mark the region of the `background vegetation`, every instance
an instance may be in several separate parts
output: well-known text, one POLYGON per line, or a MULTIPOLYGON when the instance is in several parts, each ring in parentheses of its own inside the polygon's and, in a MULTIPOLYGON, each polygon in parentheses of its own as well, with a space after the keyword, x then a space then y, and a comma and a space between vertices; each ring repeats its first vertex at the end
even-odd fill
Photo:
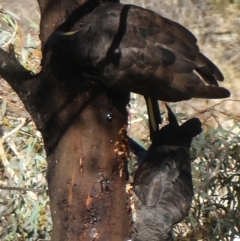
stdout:
MULTIPOLYGON (((240 231, 240 209, 239 205, 240 193, 239 171, 240 151, 239 101, 238 82, 240 78, 240 69, 239 65, 240 57, 240 0, 231 1, 223 0, 174 0, 168 1, 150 0, 136 0, 131 2, 152 9, 185 25, 197 36, 202 52, 215 62, 223 72, 226 80, 222 85, 230 89, 232 93, 231 99, 222 101, 192 100, 171 105, 181 122, 193 116, 199 117, 203 123, 204 132, 195 139, 191 150, 193 179, 194 177, 195 196, 189 216, 180 224, 175 227, 176 240, 232 240, 240 231)), ((40 135, 18 97, 3 79, 0 79, 0 216, 0 240, 7 241, 51 239, 51 221, 49 203, 47 192, 47 184, 45 178, 47 167, 43 143, 40 135)), ((38 22, 39 16, 26 6, 20 7, 21 2, 28 2, 37 6, 33 1, 15 1, 10 0, 2 2, 3 7, 0 11, 0 47, 7 49, 10 43, 14 44, 18 58, 25 67, 36 73, 40 71, 41 51, 38 37, 38 22), (21 13, 14 9, 19 3, 21 13), (29 16, 26 20, 24 16, 29 16)), ((146 107, 142 98, 138 95, 132 94, 129 110, 129 134, 146 147, 150 144, 147 123, 146 107)), ((135 167, 134 156, 130 161, 130 173, 135 167)))

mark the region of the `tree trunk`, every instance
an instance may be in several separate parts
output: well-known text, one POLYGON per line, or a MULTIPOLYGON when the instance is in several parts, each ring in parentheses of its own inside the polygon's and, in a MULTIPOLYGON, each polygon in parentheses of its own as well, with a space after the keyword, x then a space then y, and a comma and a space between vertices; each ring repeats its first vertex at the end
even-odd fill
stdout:
POLYGON ((41 15, 40 36, 43 51, 42 70, 40 74, 33 77, 19 65, 12 52, 8 55, 0 50, 0 59, 4 59, 8 67, 0 68, 0 73, 9 83, 20 97, 42 134, 47 154, 48 168, 48 179, 50 200, 53 223, 52 241, 58 241, 103 240, 122 241, 130 237, 131 227, 131 218, 125 186, 127 178, 125 165, 127 152, 126 139, 127 112, 125 107, 128 102, 128 94, 124 95, 108 88, 101 83, 93 81, 84 77, 80 73, 73 69, 66 59, 48 51, 44 44, 49 36, 58 26, 58 30, 66 31, 70 30, 72 25, 81 17, 99 4, 97 1, 89 1, 85 3, 80 0, 39 0, 41 15), (21 78, 18 78, 19 73, 23 73, 21 78))

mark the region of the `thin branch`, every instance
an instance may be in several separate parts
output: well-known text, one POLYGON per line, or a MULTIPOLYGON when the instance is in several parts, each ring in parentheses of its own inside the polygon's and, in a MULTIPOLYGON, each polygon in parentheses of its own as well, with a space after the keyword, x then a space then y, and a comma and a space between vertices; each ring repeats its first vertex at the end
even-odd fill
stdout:
POLYGON ((10 168, 9 167, 9 162, 6 155, 3 145, 4 142, 7 142, 10 147, 17 157, 20 159, 21 157, 20 153, 17 150, 15 146, 12 142, 7 141, 8 136, 9 137, 18 131, 25 125, 26 119, 27 118, 20 118, 21 122, 19 125, 9 132, 4 135, 1 139, 0 137, 0 156, 3 164, 5 168, 5 176, 7 176, 9 178, 14 178, 15 174, 13 170, 10 168))
POLYGON ((0 186, 0 189, 5 190, 9 190, 24 191, 28 191, 42 193, 47 192, 47 191, 46 189, 42 189, 28 188, 13 187, 0 186))
MULTIPOLYGON (((3 141, 0 137, 0 158, 4 167, 5 167, 5 171, 4 175, 7 177, 12 179, 12 177, 13 179, 15 174, 14 171, 10 168, 9 167, 9 162, 6 155, 3 145, 3 141)), ((16 177, 15 180, 16 182, 16 177)))
POLYGON ((9 52, 7 52, 0 48, 0 63, 1 61, 0 70, 0 75, 13 87, 22 83, 19 83, 30 79, 33 79, 37 76, 32 75, 32 73, 21 65, 18 59, 16 58, 14 48, 12 44, 10 44, 9 47, 9 52))
POLYGON ((20 122, 21 121, 19 125, 9 132, 2 136, 2 140, 5 140, 9 137, 17 132, 24 126, 26 122, 26 118, 20 118, 20 122))
MULTIPOLYGON (((224 103, 225 102, 231 101, 232 102, 240 102, 240 100, 234 99, 225 99, 227 100, 222 100, 222 101, 211 106, 203 110, 199 110, 194 107, 194 106, 187 102, 185 102, 186 104, 196 111, 196 112, 190 115, 188 115, 187 118, 189 118, 195 117, 206 112, 210 112, 214 110, 219 112, 220 113, 229 117, 229 116, 236 117, 240 117, 240 116, 236 115, 230 115, 229 112, 224 112, 216 109, 214 108, 224 103)), ((186 117, 184 117, 179 120, 185 120, 186 118, 186 117)))
POLYGON ((37 126, 44 126, 43 119, 42 121, 41 116, 36 108, 36 103, 39 99, 39 92, 43 91, 43 87, 40 86, 41 82, 40 74, 33 75, 30 71, 26 69, 22 66, 17 58, 16 58, 13 45, 9 44, 9 53, 0 48, 0 74, 8 83, 18 95, 22 101, 26 109, 29 113, 33 119, 37 126))
POLYGON ((220 171, 220 169, 227 156, 229 148, 229 144, 226 142, 222 144, 224 144, 224 150, 220 159, 220 160, 214 170, 214 171, 211 172, 202 184, 200 184, 197 188, 196 186, 195 193, 203 192, 206 192, 208 188, 214 179, 216 177, 217 177, 220 171))

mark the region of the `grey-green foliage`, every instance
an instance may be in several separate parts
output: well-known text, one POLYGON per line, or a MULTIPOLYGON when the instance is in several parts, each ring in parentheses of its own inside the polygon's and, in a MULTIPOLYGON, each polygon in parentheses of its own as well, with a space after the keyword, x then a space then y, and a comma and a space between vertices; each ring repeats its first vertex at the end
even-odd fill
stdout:
POLYGON ((228 130, 222 127, 214 128, 205 126, 204 132, 195 139, 192 144, 191 155, 193 160, 192 169, 195 191, 194 199, 192 205, 189 215, 184 222, 176 227, 177 237, 181 240, 233 240, 234 236, 240 232, 239 219, 240 211, 239 207, 240 195, 240 184, 239 179, 240 171, 240 127, 239 122, 234 123, 232 119, 232 128, 228 130))
MULTIPOLYGON (((19 101, 12 91, 6 92, 4 88, 5 83, 0 79, 0 185, 6 187, 31 188, 27 191, 0 189, 0 240, 6 241, 33 240, 40 238, 49 239, 51 234, 51 222, 49 200, 46 192, 37 192, 31 189, 47 190, 47 186, 45 178, 47 166, 41 137, 33 124, 16 112, 16 106, 19 101), (16 130, 7 139, 3 137, 15 129, 16 130)), ((191 155, 193 160, 192 168, 195 190, 195 196, 189 216, 180 224, 175 227, 176 240, 233 240, 234 234, 239 232, 240 227, 239 194, 239 155, 240 151, 239 140, 239 122, 232 116, 227 117, 232 123, 232 129, 220 126, 217 128, 204 126, 204 132, 193 141, 191 155)), ((132 0, 143 6, 145 1, 147 7, 155 6, 153 10, 161 10, 164 15, 171 17, 190 28, 198 37, 203 52, 207 54, 214 52, 216 60, 223 63, 220 67, 224 69, 228 84, 232 80, 236 80, 239 72, 239 51, 235 51, 239 45, 239 0, 228 1, 220 0, 200 0, 169 1, 161 2, 157 0, 132 0)), ((39 49, 38 30, 36 24, 30 20, 35 32, 21 36, 16 33, 17 13, 6 12, 3 8, 0 18, 4 20, 0 24, 1 30, 0 45, 10 42, 14 44, 17 51, 17 56, 24 66, 35 72, 39 71, 40 53, 39 49)), ((147 125, 146 112, 143 101, 130 111, 130 121, 137 121, 130 125, 129 132, 149 146, 147 125)), ((186 117, 181 113, 177 113, 178 118, 186 117)), ((228 104, 233 110, 235 105, 228 104)), ((233 92, 238 89, 232 88, 233 92)), ((233 84, 238 81, 232 81, 233 84)))
MULTIPOLYGON (((0 170, 0 185, 6 187, 16 187, 20 190, 0 190, 0 240, 27 240, 25 241, 35 240, 38 236, 49 240, 51 233, 51 221, 49 203, 48 197, 46 192, 47 186, 45 178, 47 165, 41 137, 32 122, 28 122, 28 118, 13 117, 9 111, 4 98, 1 102, 1 120, 0 118, 2 132, 0 146, 1 167, 0 170)), ((232 128, 227 128, 219 126, 218 128, 203 126, 204 132, 193 140, 191 151, 193 180, 194 178, 195 195, 191 210, 188 217, 180 224, 175 227, 175 232, 176 240, 232 240, 235 234, 239 232, 239 193, 240 189, 239 178, 239 155, 240 151, 239 122, 232 119, 232 128)), ((178 117, 182 118, 183 114, 177 113, 178 117)), ((142 140, 146 143, 146 138, 142 140)))
POLYGON ((28 33, 25 33, 19 25, 20 19, 17 14, 12 12, 8 10, 3 9, 0 4, 0 48, 8 49, 9 45, 12 44, 15 50, 16 56, 20 62, 25 68, 30 70, 31 72, 36 73, 40 71, 40 68, 39 64, 41 56, 40 47, 40 43, 38 35, 39 35, 39 27, 38 23, 34 22, 34 21, 27 17, 26 18, 31 28, 28 33))
MULTIPOLYGON (((240 196, 240 183, 239 179, 240 171, 240 123, 235 116, 228 116, 228 119, 217 121, 216 116, 221 115, 217 110, 217 105, 215 105, 207 110, 203 109, 190 116, 198 116, 210 110, 214 111, 216 121, 214 126, 209 125, 208 122, 203 122, 203 132, 193 140, 191 150, 192 168, 192 172, 194 184, 194 198, 191 209, 188 216, 182 222, 175 226, 174 231, 175 240, 197 241, 202 240, 206 241, 221 240, 232 241, 235 235, 240 233, 240 210, 239 206, 240 196)), ((144 138, 145 133, 138 133, 139 128, 134 127, 134 125, 138 126, 145 125, 147 130, 148 121, 143 117, 141 122, 139 119, 142 115, 138 115, 138 111, 142 111, 142 106, 135 105, 129 110, 131 117, 129 130, 133 138, 136 134, 148 147, 150 143, 148 138, 144 138), (132 128, 135 132, 131 132, 132 128), (138 120, 137 125, 135 120, 138 120)), ((190 118, 183 113, 187 110, 183 110, 175 114, 180 122, 185 121, 190 118)), ((136 168, 136 160, 133 159, 134 163, 128 166, 136 168)), ((179 105, 177 104, 171 105, 173 111, 179 105)), ((141 102, 137 96, 136 102, 141 102)), ((231 104, 230 99, 227 104, 231 104)))
POLYGON ((21 117, 13 117, 6 106, 5 98, 3 101, 0 101, 0 118, 1 133, 0 140, 0 227, 0 240, 13 241, 23 240, 32 241, 38 238, 49 238, 51 231, 51 221, 49 203, 49 199, 47 194, 46 171, 47 166, 46 159, 41 136, 33 124, 29 119, 21 117))

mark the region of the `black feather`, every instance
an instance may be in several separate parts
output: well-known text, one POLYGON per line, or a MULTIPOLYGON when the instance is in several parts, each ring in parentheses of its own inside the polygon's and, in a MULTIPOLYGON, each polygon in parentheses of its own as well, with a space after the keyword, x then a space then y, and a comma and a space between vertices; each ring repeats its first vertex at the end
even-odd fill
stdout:
POLYGON ((230 92, 226 89, 222 87, 218 87, 218 81, 223 81, 223 75, 217 67, 199 51, 199 48, 196 43, 196 39, 192 33, 180 24, 165 18, 155 12, 132 5, 126 5, 118 3, 106 3, 99 6, 93 11, 81 19, 73 26, 72 31, 78 31, 75 33, 54 33, 47 42, 49 48, 61 54, 77 68, 84 72, 94 68, 97 71, 91 71, 91 73, 83 73, 89 76, 93 76, 92 73, 101 73, 95 79, 99 79, 109 86, 121 92, 127 92, 131 91, 142 95, 160 100, 174 102, 194 98, 225 98, 230 96, 230 92))
POLYGON ((149 148, 143 161, 139 166, 134 177, 134 184, 136 215, 136 220, 134 224, 132 241, 160 241, 172 240, 172 236, 171 232, 173 225, 181 221, 188 213, 192 201, 193 193, 193 189, 189 151, 191 144, 192 138, 199 134, 202 130, 200 121, 196 118, 190 119, 180 126, 171 110, 167 105, 169 120, 169 124, 163 127, 154 137, 152 145, 149 148))

